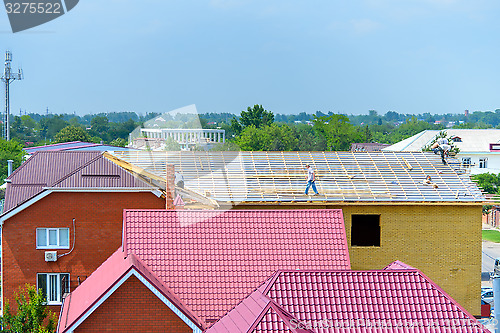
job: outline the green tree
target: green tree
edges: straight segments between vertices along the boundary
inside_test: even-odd
[[[125,139],[121,138],[116,138],[110,142],[110,145],[118,147],[125,147],[128,143],[129,142]]]
[[[39,123],[40,129],[39,135],[41,140],[46,139],[51,139],[55,137],[55,135],[65,127],[68,126],[68,122],[64,120],[62,115],[56,115],[54,116],[44,117],[40,119]]]
[[[351,143],[364,141],[364,133],[357,127],[351,124],[348,117],[344,115],[334,114],[330,116],[323,116],[319,117],[315,116],[314,123],[314,129],[325,137],[327,144],[327,149],[335,151],[346,151],[350,149]]]
[[[262,135],[262,131],[261,131],[253,125],[246,127],[236,139],[235,143],[242,149],[240,150],[249,151],[263,151],[266,144],[265,139]]]
[[[51,312],[47,309],[46,302],[41,290],[36,290],[35,286],[27,284],[24,289],[20,288],[19,292],[15,296],[15,300],[17,304],[17,313],[13,314],[11,313],[11,309],[7,301],[4,308],[4,314],[0,321],[3,329],[2,332],[13,333],[44,333],[55,332],[57,319],[55,314]]]
[[[217,143],[209,150],[214,151],[237,151],[241,150],[239,146],[235,143],[228,141],[224,142],[226,143]]]
[[[231,126],[235,133],[239,134],[243,130],[247,127],[252,126],[256,128],[262,128],[266,126],[270,126],[274,121],[274,114],[270,111],[265,110],[262,106],[257,104],[252,107],[254,108],[248,107],[246,112],[242,110],[238,121],[235,117],[231,121]]]
[[[296,150],[299,142],[294,131],[290,126],[286,125],[278,126],[280,125],[274,123],[269,126],[266,126],[262,128],[257,128],[253,125],[247,126],[241,133],[236,140],[236,144],[244,151],[289,151]]]
[[[78,126],[67,126],[59,131],[55,136],[55,142],[58,143],[76,141],[82,141],[87,142],[91,141],[91,137],[88,132],[84,129]]]
[[[478,186],[478,187],[482,188],[485,192],[492,194],[495,194],[499,192],[500,186],[500,175],[491,173],[484,173],[482,174],[477,174],[472,176],[472,180],[476,182]]]
[[[15,140],[5,141],[7,140],[0,139],[0,179],[3,183],[3,179],[7,178],[8,172],[8,167],[7,160],[13,160],[13,168],[14,170],[21,165],[26,154],[23,148],[22,144]]]
[[[274,114],[270,111],[265,110],[261,105],[254,105],[253,109],[248,106],[247,111],[242,111],[240,115],[240,119],[239,121],[244,128],[248,126],[253,125],[257,128],[265,127],[266,126],[270,126],[274,121]]]
[[[89,132],[90,135],[99,137],[107,141],[109,141],[109,132],[110,126],[108,118],[105,116],[96,116],[91,119],[91,128]]]
[[[323,136],[316,132],[312,126],[303,124],[299,124],[293,127],[298,141],[297,148],[298,151],[322,151],[326,150],[326,140]]]

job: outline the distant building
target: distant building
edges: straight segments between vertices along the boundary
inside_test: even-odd
[[[361,151],[371,152],[376,151],[380,151],[384,148],[390,146],[389,144],[373,143],[352,143],[351,146],[350,151],[363,152]]]
[[[500,129],[446,129],[445,131],[452,140],[454,146],[458,147],[461,151],[456,156],[462,168],[468,171],[472,174],[476,174],[489,172],[497,174],[500,173]],[[383,149],[383,151],[406,152],[417,151],[421,151],[425,146],[429,146],[431,143],[441,131],[439,130],[425,130],[411,137]]]
[[[147,149],[154,150],[165,150],[166,146],[166,139],[171,138],[181,146],[181,149],[190,150],[198,145],[210,147],[218,143],[225,143],[225,130],[221,129],[158,129],[144,128],[140,130],[140,136],[136,138],[129,137],[129,147],[135,148],[143,150]]]

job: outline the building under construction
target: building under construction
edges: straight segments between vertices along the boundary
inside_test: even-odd
[[[165,184],[166,178],[174,176],[166,173],[167,165],[172,165],[184,176],[185,189],[177,189],[186,203],[186,209],[190,208],[189,198],[196,199],[195,208],[220,209],[342,209],[344,217],[352,270],[382,269],[389,261],[400,260],[419,268],[470,312],[474,315],[480,315],[481,254],[481,217],[484,198],[481,192],[467,175],[457,173],[452,166],[442,164],[439,157],[431,153],[415,152],[155,152],[139,151],[135,152],[116,152],[106,156],[117,164],[158,185]],[[319,196],[305,195],[306,164],[310,164],[316,173]],[[431,176],[431,182],[425,182],[427,176]]]

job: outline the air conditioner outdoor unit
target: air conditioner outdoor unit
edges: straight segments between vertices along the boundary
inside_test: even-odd
[[[57,251],[45,251],[45,261],[48,262],[53,262],[57,261]]]

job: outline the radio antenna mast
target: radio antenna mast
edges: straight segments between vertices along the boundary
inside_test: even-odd
[[[11,69],[12,56],[11,52],[7,50],[5,54],[5,67],[3,75],[1,79],[5,84],[5,108],[3,116],[3,122],[2,137],[9,142],[10,138],[10,125],[9,121],[10,115],[10,104],[9,87],[11,83],[15,80],[23,80],[23,74],[22,69],[18,69],[18,73],[13,73]]]

